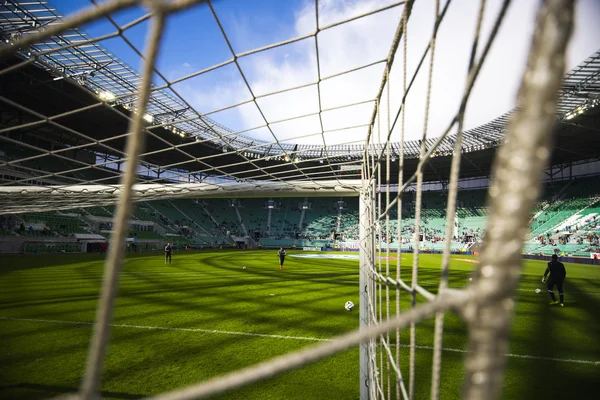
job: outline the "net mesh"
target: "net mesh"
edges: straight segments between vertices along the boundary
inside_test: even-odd
[[[390,142],[395,126],[390,123],[390,109],[377,104],[377,123],[373,128],[371,140],[376,140],[380,151],[365,168],[363,191],[365,204],[361,210],[361,221],[365,226],[360,249],[368,254],[361,262],[366,304],[364,312],[368,317],[360,321],[367,326],[376,326],[393,319],[391,308],[395,306],[395,316],[400,315],[400,298],[402,290],[410,295],[410,308],[417,311],[417,296],[429,302],[437,302],[445,295],[461,304],[458,309],[447,303],[444,310],[435,313],[431,398],[440,399],[444,321],[445,310],[455,308],[467,324],[470,336],[463,393],[464,399],[497,398],[502,385],[503,369],[513,305],[511,297],[519,274],[520,254],[527,227],[527,217],[539,192],[542,171],[548,160],[551,133],[556,107],[551,95],[559,89],[564,66],[564,51],[571,28],[572,3],[544,2],[539,10],[527,68],[518,97],[519,110],[513,118],[504,144],[499,151],[494,167],[489,199],[490,215],[487,226],[487,236],[473,282],[467,289],[459,291],[448,288],[451,247],[453,239],[466,106],[475,82],[505,15],[510,2],[505,1],[497,14],[490,35],[482,41],[481,25],[486,3],[481,1],[473,40],[466,83],[456,114],[442,138],[455,129],[446,211],[441,279],[435,295],[419,284],[419,253],[425,233],[421,227],[423,206],[423,168],[438,149],[440,139],[430,146],[427,140],[437,31],[444,18],[449,2],[441,9],[438,1],[435,7],[436,24],[421,63],[429,56],[424,119],[418,164],[415,172],[404,182],[401,172],[397,192],[390,187]],[[402,374],[400,351],[400,330],[396,328],[395,337],[388,332],[371,338],[368,347],[363,347],[363,358],[368,367],[363,369],[367,383],[360,394],[364,398],[415,398],[417,321],[411,321],[410,328],[407,379]],[[409,187],[414,190],[414,221],[409,227],[412,237],[412,265],[409,282],[402,278],[401,244],[403,235],[402,198]],[[403,101],[396,114],[400,116],[400,145],[404,142],[404,119],[410,87],[406,85],[406,63],[402,73]],[[405,61],[409,31],[402,30],[402,55]],[[553,44],[544,41],[548,34],[557,35]],[[396,265],[395,275],[390,269],[390,260],[395,257]],[[390,223],[394,211],[396,215],[396,226]],[[393,84],[386,73],[388,91]],[[402,166],[404,152],[400,151],[399,155]],[[403,19],[411,12],[407,6]],[[535,126],[536,134],[526,130]],[[561,18],[554,12],[566,12]],[[549,108],[542,111],[545,103]]]
[[[486,2],[481,0],[472,41],[463,45],[471,49],[465,86],[449,126],[434,139],[429,131],[433,77],[435,69],[439,27],[445,22],[451,2],[435,0],[433,30],[424,49],[414,49],[419,58],[413,71],[409,67],[409,23],[414,1],[393,2],[326,25],[319,23],[319,1],[314,2],[316,29],[313,33],[237,54],[213,4],[197,0],[151,1],[119,0],[100,3],[62,20],[48,7],[47,23],[39,25],[40,16],[24,3],[9,1],[1,7],[21,15],[21,22],[3,21],[3,36],[8,35],[0,55],[5,62],[0,73],[7,76],[34,66],[45,68],[53,80],[75,81],[83,92],[96,94],[93,102],[58,114],[44,115],[27,104],[0,95],[0,101],[24,117],[0,129],[0,141],[27,148],[27,154],[1,163],[21,170],[23,179],[2,183],[3,211],[13,212],[42,206],[61,207],[42,194],[53,193],[61,200],[76,194],[90,204],[118,200],[112,242],[123,243],[133,202],[149,183],[162,185],[158,193],[170,197],[213,191],[249,193],[260,191],[266,180],[277,187],[264,190],[360,192],[361,272],[360,329],[321,344],[154,398],[185,399],[211,396],[284,373],[360,344],[361,398],[418,398],[416,391],[416,325],[425,318],[435,317],[431,396],[439,399],[444,312],[454,310],[467,322],[470,346],[465,361],[464,397],[470,399],[496,399],[500,393],[512,308],[511,296],[519,274],[520,254],[528,220],[549,153],[549,139],[556,112],[556,97],[564,71],[564,52],[571,30],[573,1],[544,0],[539,8],[527,67],[518,97],[518,107],[505,134],[502,128],[483,137],[476,131],[463,131],[467,102],[511,1],[502,1],[489,34],[483,37],[481,28]],[[494,167],[490,191],[488,233],[472,285],[462,291],[448,288],[450,256],[461,156],[464,152],[496,146],[504,136]],[[174,14],[201,4],[209,9],[232,57],[227,61],[171,81],[156,67],[167,20]],[[373,15],[395,11],[398,21],[387,57],[326,76],[321,68],[319,42],[325,33]],[[448,193],[442,272],[437,294],[426,289],[419,281],[419,251],[422,234],[424,168],[438,155],[452,156]],[[305,40],[313,41],[317,70],[316,81],[261,94],[251,85],[241,61],[245,57]],[[84,380],[75,398],[98,398],[124,247],[111,245]],[[227,66],[237,71],[251,99],[200,113],[175,89],[176,84]],[[326,83],[375,65],[383,65],[383,77],[374,97],[325,108],[322,92]],[[270,120],[260,100],[310,87],[317,90],[317,111]],[[98,109],[126,121],[128,130],[99,140],[61,121],[68,117]],[[10,134],[24,129],[37,130],[43,127],[62,131],[78,139],[63,148],[49,149],[20,141]],[[234,132],[211,120],[209,115],[252,104],[258,112],[260,125]],[[360,124],[327,129],[323,118],[328,112],[355,107],[366,103],[374,107],[370,119]],[[98,41],[119,37],[144,60],[140,76],[100,47]],[[318,118],[318,130],[282,140],[273,126],[311,116]],[[89,38],[76,28],[107,16],[116,31],[99,37]],[[149,13],[120,27],[110,15],[140,4],[148,8]],[[144,50],[136,47],[123,33],[146,20],[151,21]],[[401,242],[407,231],[412,237],[410,281],[402,278]],[[406,117],[411,111],[423,116],[421,139],[406,140]],[[364,128],[366,139],[330,144],[328,133]],[[407,225],[403,218],[403,195],[414,191],[415,222]],[[400,338],[401,328],[409,328],[408,361],[403,362]],[[104,161],[72,158],[74,149],[104,155]],[[321,145],[294,145],[288,141],[316,135],[322,139]],[[244,134],[259,127],[267,130],[271,139],[258,141]],[[411,103],[411,91],[421,91],[425,106]],[[49,184],[37,189],[19,187],[32,179]],[[34,199],[21,208],[13,204],[17,194]],[[94,53],[101,55],[93,63],[81,63],[81,57]],[[409,296],[410,308],[400,310],[402,292]],[[214,150],[201,156],[193,151],[198,146],[208,146]],[[406,176],[407,160],[414,160],[415,172]],[[50,168],[50,160],[63,162],[62,167]],[[414,83],[419,75],[425,79],[423,88]],[[166,82],[162,85],[152,84],[156,75]],[[168,129],[173,135],[166,139],[160,130]],[[81,191],[82,184],[91,185],[92,192]],[[173,162],[156,162],[161,154]],[[28,27],[10,32],[5,26]],[[189,184],[181,192],[175,182]],[[356,166],[341,175],[342,166]],[[144,185],[134,185],[140,176],[144,177]],[[162,145],[147,148],[149,140]],[[64,39],[73,33],[78,40]]]

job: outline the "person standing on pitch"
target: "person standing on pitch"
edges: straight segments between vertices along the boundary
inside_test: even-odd
[[[284,268],[283,267],[284,261],[286,255],[286,251],[282,248],[284,247],[280,247],[279,252],[278,250],[278,255],[280,263],[280,269]]]
[[[171,264],[172,258],[172,247],[170,243],[167,243],[166,247],[165,248],[165,264],[167,264],[167,259],[168,261],[168,263]]]
[[[558,256],[555,254],[553,254],[550,262],[548,263],[547,268],[542,279],[542,283],[546,283],[546,276],[550,274],[547,285],[549,294],[552,300],[551,305],[557,304],[556,298],[553,289],[556,284],[559,292],[560,302],[560,306],[563,307],[564,306],[564,302],[563,283],[566,276],[566,270],[564,264],[558,261]]]

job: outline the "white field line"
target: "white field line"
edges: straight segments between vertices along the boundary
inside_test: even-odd
[[[200,333],[217,334],[259,337],[294,340],[298,340],[322,342],[332,341],[330,339],[310,337],[279,335],[244,332],[227,331],[193,328],[162,327],[158,326],[131,325],[127,324],[111,324],[112,327],[147,330],[170,331],[176,331]],[[513,358],[529,359],[547,361],[581,364],[600,366],[600,361],[544,357],[522,354],[517,354],[509,353],[504,355]],[[17,321],[43,323],[78,325],[92,326],[94,322],[59,320],[40,319],[26,318],[0,317],[0,320],[9,321]],[[450,348],[443,348],[442,350],[447,352],[462,353],[467,353],[468,351],[462,349]],[[416,345],[414,348],[426,350],[433,350],[433,346]],[[400,345],[400,347],[406,348],[410,348],[410,345]]]
[[[564,290],[566,295],[573,294],[599,295],[600,295],[600,292],[580,292],[578,291],[576,292]],[[420,286],[437,287],[440,285],[438,283],[430,282],[418,282]],[[534,293],[535,294],[534,289],[523,289],[517,288],[516,290],[518,291]],[[539,288],[543,291],[540,293],[547,293],[547,288],[546,284],[542,284]],[[452,289],[460,289],[468,286],[453,286]]]
[[[574,292],[565,290],[565,295],[573,294],[577,294],[596,295],[600,295],[600,292]],[[518,291],[528,292],[532,292],[536,289],[515,289]],[[543,291],[540,293],[547,293],[547,287],[545,284],[540,288]],[[556,293],[557,292],[559,290],[555,289]]]
[[[283,339],[287,339],[313,341],[330,341],[330,339],[317,338],[313,337],[305,337],[267,334],[216,330],[193,328],[164,327],[156,326],[131,325],[127,324],[111,324],[112,327],[152,330],[173,331],[191,332],[200,333],[217,334],[234,335],[260,337]],[[22,318],[0,317],[0,320],[13,321],[19,321],[45,323],[80,325],[93,326],[94,322],[80,321],[56,320],[42,319]]]
[[[569,359],[549,357],[543,357],[521,354],[517,354],[509,353],[504,355],[513,358],[529,359],[549,361],[562,362],[582,364],[587,364],[596,366],[600,366],[600,361]],[[463,353],[467,353],[467,350],[451,348],[443,348],[444,351],[450,352]],[[426,346],[416,345],[415,347],[419,349],[427,349],[432,350],[435,348],[432,346]],[[402,345],[399,347],[410,347],[410,345]]]

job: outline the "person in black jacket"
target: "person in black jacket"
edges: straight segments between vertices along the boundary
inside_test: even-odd
[[[560,300],[560,306],[563,307],[564,306],[564,302],[563,283],[566,276],[566,270],[564,264],[558,261],[558,258],[556,254],[553,254],[550,262],[548,263],[547,268],[542,279],[542,283],[545,283],[547,275],[550,274],[547,284],[549,294],[552,300],[551,305],[558,304],[553,290],[555,285],[558,288]]]
[[[172,247],[170,243],[167,243],[166,247],[165,248],[165,264],[167,264],[167,259],[168,261],[168,263],[171,264],[172,258]]]
[[[286,251],[285,251],[282,246],[278,252],[278,255],[280,263],[280,269],[284,268],[283,267],[284,261],[286,255]]]

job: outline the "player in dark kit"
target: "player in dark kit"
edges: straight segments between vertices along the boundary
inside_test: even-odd
[[[553,289],[556,284],[559,292],[560,300],[560,307],[564,306],[563,282],[566,276],[566,270],[564,264],[558,261],[558,258],[556,254],[553,254],[552,257],[551,262],[549,262],[546,270],[542,279],[542,283],[546,283],[546,276],[550,274],[547,285],[549,294],[552,300],[551,305],[557,304],[556,298]]]
[[[170,265],[171,264],[172,258],[172,248],[169,242],[166,246],[165,249],[165,264],[167,264],[167,259]]]
[[[278,255],[280,263],[280,269],[284,268],[283,267],[284,261],[286,255],[286,251],[285,251],[282,246],[278,252]]]

